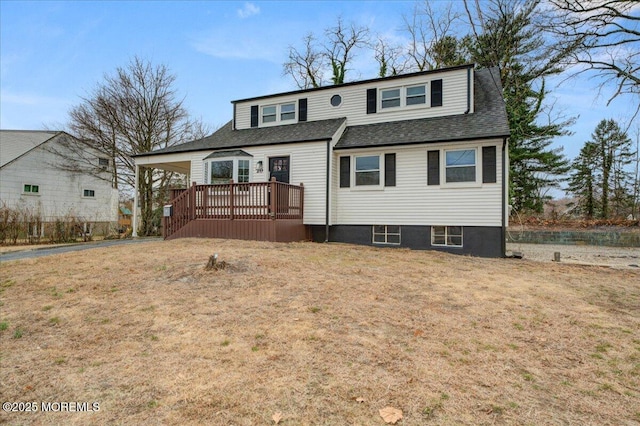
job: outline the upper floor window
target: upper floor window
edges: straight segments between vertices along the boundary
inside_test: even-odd
[[[380,108],[385,109],[418,105],[426,105],[426,85],[422,84],[422,85],[411,86],[399,88],[382,89],[380,92]]]
[[[289,103],[276,105],[262,106],[262,113],[261,118],[263,124],[270,123],[274,123],[283,121],[294,120],[296,119],[296,102]]]
[[[280,106],[280,117],[281,121],[290,120],[296,119],[295,118],[295,103],[291,103],[289,104],[285,104]]]
[[[406,87],[406,105],[411,105],[426,104],[426,85],[418,85],[420,86]]]
[[[89,189],[84,189],[83,192],[83,197],[90,198],[95,198],[95,190]]]
[[[382,90],[381,93],[381,108],[385,109],[386,108],[400,107],[400,91],[399,87],[394,89]]]
[[[99,159],[98,157],[98,165],[101,167],[108,167],[109,165],[109,160],[108,158],[104,158],[100,157]]]
[[[277,106],[266,106],[262,108],[262,122],[265,123],[271,122],[275,122],[277,117],[276,114]]]
[[[476,149],[466,149],[464,150],[449,150],[445,151],[445,179],[447,183],[464,182],[476,182]]]

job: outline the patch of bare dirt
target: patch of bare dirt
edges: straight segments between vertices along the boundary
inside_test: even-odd
[[[30,260],[4,262],[0,268],[0,393],[5,401],[99,401],[98,413],[0,413],[0,421],[12,424],[273,424],[277,417],[279,424],[385,424],[381,414],[388,406],[403,413],[397,424],[570,424],[593,425],[636,424],[640,421],[640,279],[639,271],[506,259],[483,259],[432,252],[307,243],[283,244],[240,241],[187,239],[97,249]],[[214,252],[228,265],[224,270],[204,270]]]

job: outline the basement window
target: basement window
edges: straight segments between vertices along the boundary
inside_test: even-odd
[[[432,226],[431,233],[431,246],[438,246],[463,247],[463,226]]]
[[[396,225],[373,225],[373,244],[400,245],[401,239],[401,230],[400,226]]]

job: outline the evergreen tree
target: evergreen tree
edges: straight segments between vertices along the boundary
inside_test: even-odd
[[[615,120],[605,120],[600,122],[592,135],[593,142],[597,147],[597,160],[595,164],[602,176],[601,187],[601,209],[600,216],[605,219],[614,216],[622,216],[631,203],[631,185],[632,178],[631,174],[626,168],[632,161],[635,153],[632,151],[631,140],[621,129]]]
[[[600,214],[601,209],[599,196],[596,189],[600,187],[601,177],[598,173],[598,168],[595,166],[598,160],[598,146],[593,142],[590,141],[585,143],[578,156],[572,163],[573,170],[570,177],[568,191],[576,197],[575,210],[579,213],[590,219]]]
[[[469,39],[468,47],[472,61],[483,67],[499,66],[511,133],[509,149],[510,161],[510,189],[511,203],[516,210],[542,212],[547,197],[544,193],[550,188],[559,187],[565,173],[569,171],[569,163],[559,149],[549,148],[555,137],[569,134],[567,128],[574,120],[553,120],[549,118],[543,123],[542,118],[547,111],[543,105],[548,93],[544,78],[561,72],[562,55],[553,55],[554,50],[541,35],[533,20],[540,1],[521,3],[504,0],[494,0],[489,8],[483,11],[480,24],[476,24],[470,13],[474,36]]]

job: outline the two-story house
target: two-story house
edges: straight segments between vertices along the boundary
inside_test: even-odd
[[[118,192],[111,183],[110,160],[85,150],[82,158],[76,158],[77,152],[69,148],[74,137],[62,131],[44,131],[0,130],[0,207],[16,212],[19,220],[26,223],[30,236],[49,236],[56,221],[72,221],[80,227],[79,232],[104,234],[117,224]],[[93,166],[94,173],[85,172],[89,163]]]
[[[140,155],[136,159],[136,167],[153,167],[186,173],[195,184],[179,196],[167,211],[167,236],[200,236],[286,240],[301,239],[300,229],[313,240],[443,250],[455,253],[494,257],[504,256],[507,219],[508,124],[498,69],[477,69],[470,64],[461,66],[271,95],[233,101],[233,119],[213,134],[202,139]],[[275,229],[266,237],[239,228],[243,220],[257,221],[270,218],[275,222],[288,219],[289,231]],[[279,183],[277,187],[269,183],[273,178]],[[296,218],[302,227],[294,228]]]

